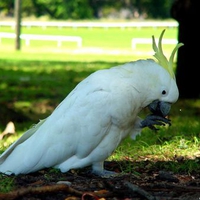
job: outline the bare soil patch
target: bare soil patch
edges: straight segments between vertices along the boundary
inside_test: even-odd
[[[39,171],[35,173],[24,175],[13,176],[15,186],[13,190],[7,193],[0,193],[0,199],[24,200],[80,200],[88,200],[92,199],[97,200],[99,199],[118,200],[122,199],[127,200],[131,199],[138,200],[180,200],[200,200],[200,177],[198,173],[196,174],[171,173],[173,172],[158,169],[138,168],[137,173],[125,174],[120,171],[120,169],[123,163],[115,162],[105,162],[105,169],[112,170],[119,172],[119,176],[107,178],[98,177],[90,173],[90,168],[87,168],[79,170],[72,170],[66,173],[62,173],[53,169],[47,169]]]

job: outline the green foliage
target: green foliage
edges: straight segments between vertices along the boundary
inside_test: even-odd
[[[30,7],[33,7],[35,11],[33,14],[34,14],[37,16],[47,15],[51,18],[58,19],[88,19],[92,18],[93,15],[91,7],[89,5],[88,0],[75,0],[77,1],[71,0],[59,0],[55,1],[49,0],[39,0],[35,1],[32,1],[32,6]],[[27,10],[23,11],[26,12],[26,11]]]
[[[9,16],[12,15],[13,15],[14,1],[12,0],[1,0],[0,2],[0,6],[1,14],[3,14],[3,13]]]
[[[144,9],[148,15],[149,18],[158,19],[163,19],[170,18],[171,16],[170,11],[172,4],[175,1],[173,0],[164,1],[162,0],[157,0],[152,2],[151,0],[144,0],[142,5],[142,9]]]
[[[170,14],[169,11],[171,7],[172,0],[158,0],[160,1],[144,0],[114,1],[107,1],[85,0],[55,0],[57,1],[51,0],[28,0],[24,1],[22,0],[22,15],[25,16],[33,16],[33,15],[38,17],[43,16],[47,16],[53,19],[81,19],[102,18],[100,17],[106,18],[110,16],[113,18],[120,18],[120,10],[123,14],[122,10],[126,10],[126,12],[130,12],[130,15],[121,18],[135,18],[133,17],[140,18],[164,18],[162,19],[170,18]],[[5,15],[14,15],[14,1],[8,0],[1,0],[0,5],[1,11],[3,11]]]
[[[93,18],[93,11],[90,5],[89,4],[88,0],[75,0],[77,1],[71,0],[65,0],[63,8],[63,12],[61,13],[61,17],[58,18],[71,19],[76,19],[74,20],[81,19],[89,19]]]

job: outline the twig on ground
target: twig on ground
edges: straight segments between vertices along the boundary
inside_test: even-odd
[[[100,197],[108,197],[113,195],[113,193],[103,190],[105,191],[99,190],[101,191],[90,192],[86,191],[82,192],[72,188],[65,184],[58,184],[54,185],[45,186],[37,187],[30,187],[24,188],[14,191],[12,191],[8,193],[0,193],[0,199],[3,200],[13,200],[26,195],[31,194],[44,194],[61,192],[65,192],[69,194],[72,194],[76,196],[84,198],[85,195],[90,195]]]
[[[126,181],[124,185],[128,187],[130,190],[139,194],[149,200],[156,200],[156,197],[153,196],[143,189],[134,184],[130,183],[131,182]]]
[[[188,186],[174,184],[164,183],[166,184],[161,183],[163,184],[152,184],[150,189],[148,186],[147,190],[152,191],[161,191],[159,190],[166,191],[171,191],[173,190],[182,192],[186,191],[185,192],[187,191],[188,192],[200,192],[200,188],[199,187],[191,186],[186,185]]]
[[[8,193],[0,193],[0,199],[3,200],[13,200],[17,198],[22,197],[28,194],[39,194],[54,193],[62,191],[79,196],[82,196],[83,194],[83,193],[68,186],[63,184],[59,184],[55,185],[46,186],[38,187],[30,187],[24,188],[14,191],[12,191]]]

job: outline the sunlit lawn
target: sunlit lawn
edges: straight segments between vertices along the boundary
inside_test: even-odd
[[[131,40],[134,38],[151,38],[153,34],[157,39],[164,28],[146,28],[142,29],[138,28],[124,28],[126,29],[114,28],[105,29],[101,28],[94,28],[90,29],[86,28],[61,28],[63,29],[55,28],[49,28],[43,29],[40,27],[33,27],[29,28],[23,27],[22,29],[22,33],[27,34],[57,35],[80,36],[82,39],[82,47],[78,48],[76,43],[72,42],[63,42],[61,47],[57,47],[57,41],[37,41],[31,40],[29,46],[26,46],[24,39],[21,43],[21,52],[15,52],[14,47],[14,39],[1,39],[0,48],[0,58],[12,59],[41,60],[78,61],[120,61],[124,62],[141,58],[147,58],[153,54],[151,44],[138,44],[136,49],[131,49]],[[166,28],[164,38],[169,39],[177,39],[177,28]],[[168,57],[174,45],[164,45],[165,53]],[[13,28],[7,27],[0,27],[0,32],[14,32]]]

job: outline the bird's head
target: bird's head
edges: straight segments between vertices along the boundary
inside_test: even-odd
[[[153,114],[165,117],[169,114],[171,108],[171,104],[175,103],[178,99],[179,95],[178,87],[177,86],[174,72],[173,67],[173,62],[174,56],[178,49],[180,47],[184,44],[181,43],[177,44],[173,51],[172,52],[170,57],[169,60],[167,59],[163,53],[162,46],[162,38],[165,31],[166,30],[163,30],[159,38],[158,45],[157,47],[154,36],[152,37],[153,41],[153,49],[155,53],[154,56],[158,61],[158,65],[161,67],[160,69],[162,72],[160,76],[159,77],[159,85],[157,89],[155,96],[158,97],[152,101],[148,106],[148,107]]]

